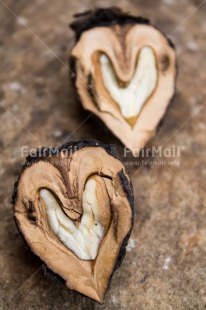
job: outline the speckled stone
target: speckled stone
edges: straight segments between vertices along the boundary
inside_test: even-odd
[[[201,2],[194,0],[118,1],[118,5],[129,12],[147,17],[172,39],[176,45],[179,67],[177,94],[155,138],[148,143],[148,148],[156,147],[181,149],[172,157],[160,156],[156,154],[150,159],[142,154],[141,158],[134,158],[128,153],[124,158],[124,148],[118,140],[103,129],[90,117],[85,121],[86,114],[75,99],[69,78],[68,55],[73,43],[73,33],[67,26],[72,20],[72,16],[75,12],[87,10],[96,6],[105,6],[117,5],[116,1],[79,0],[73,1],[60,1],[37,0],[32,2],[24,0],[6,0],[5,4],[10,11],[0,2],[0,125],[0,198],[1,202],[0,215],[0,283],[1,309],[30,309],[109,310],[113,309],[156,310],[165,310],[206,309],[206,261],[205,257],[206,243],[206,199],[205,188],[206,170],[206,137],[206,89],[205,85],[206,49],[205,43],[206,29],[205,19],[206,3],[197,9]],[[114,274],[103,305],[89,299],[69,290],[63,285],[44,275],[44,265],[28,251],[14,223],[12,207],[10,203],[14,183],[18,175],[26,150],[42,146],[52,146],[59,145],[69,140],[83,139],[93,138],[99,139],[106,143],[116,143],[119,151],[132,177],[135,197],[135,223],[127,254],[121,268]]]

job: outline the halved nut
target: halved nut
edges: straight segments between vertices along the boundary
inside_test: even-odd
[[[108,9],[99,9],[76,20],[71,26],[77,35],[78,39],[71,52],[72,72],[75,68],[73,75],[76,87],[84,108],[92,112],[98,116],[125,145],[131,149],[133,153],[140,150],[156,132],[158,125],[164,114],[174,93],[176,73],[176,57],[174,48],[170,41],[156,28],[150,25],[148,21],[141,18],[129,15],[118,10]]]
[[[83,141],[83,142],[67,144],[50,152],[50,149],[35,158],[28,158],[18,181],[15,186],[13,199],[15,212],[15,218],[20,231],[23,235],[32,251],[42,259],[50,269],[59,275],[65,280],[68,287],[78,291],[102,303],[111,276],[116,266],[121,262],[127,241],[131,232],[133,221],[133,198],[130,181],[123,165],[116,157],[118,156],[114,147],[105,145],[97,141]]]

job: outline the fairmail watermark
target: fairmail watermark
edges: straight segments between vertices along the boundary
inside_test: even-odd
[[[28,146],[22,146],[20,150],[20,155],[22,159],[22,164],[24,164],[26,160],[26,159],[30,158],[30,160],[35,159],[42,158],[48,158],[54,156],[59,156],[62,158],[67,158],[75,155],[76,151],[78,150],[78,146],[76,145],[71,145],[67,147],[55,147],[49,146],[51,147],[46,147],[38,146],[40,147],[30,149]]]
[[[143,165],[148,166],[154,165],[158,166],[167,165],[174,165],[179,166],[181,163],[182,153],[185,148],[184,146],[175,146],[177,145],[168,147],[158,146],[144,147],[140,149],[136,149],[132,152],[128,147],[124,147],[123,152],[123,161],[126,166],[139,166]],[[47,158],[51,157],[56,156],[63,158],[67,158],[72,157],[76,155],[76,153],[79,149],[77,145],[70,145],[72,146],[60,147],[44,147],[40,146],[36,148],[31,149],[27,146],[22,146],[20,150],[20,155],[22,159],[22,164],[24,164],[26,160],[25,159],[29,157],[30,159]]]
[[[179,166],[181,163],[182,153],[185,149],[185,146],[179,146],[175,145],[169,147],[159,146],[144,147],[140,149],[136,149],[132,151],[127,147],[124,147],[124,155],[123,153],[124,160],[124,164],[127,166],[139,166],[143,165],[148,166],[154,165],[158,166],[167,165],[172,165]]]

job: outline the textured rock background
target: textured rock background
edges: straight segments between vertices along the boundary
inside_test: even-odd
[[[13,219],[13,211],[10,203],[13,186],[21,167],[21,147],[34,148],[41,145],[54,146],[68,140],[76,140],[82,138],[96,138],[108,142],[116,143],[123,157],[123,146],[111,135],[101,129],[89,118],[85,121],[85,114],[75,100],[69,80],[68,54],[73,42],[73,33],[67,26],[75,12],[87,10],[96,6],[104,7],[118,4],[116,1],[87,1],[9,0],[4,2],[0,1],[0,132],[0,173],[1,177],[0,190],[1,207],[0,212],[0,293],[2,300],[0,309],[144,309],[149,310],[164,309],[206,309],[206,261],[205,257],[206,243],[206,196],[205,192],[206,162],[205,150],[206,112],[205,99],[206,95],[205,74],[206,3],[196,0],[117,1],[120,7],[133,13],[148,17],[173,40],[176,45],[179,65],[179,72],[176,96],[157,135],[147,146],[180,147],[180,158],[153,158],[148,160],[149,164],[138,165],[141,159],[124,158],[132,177],[134,187],[136,216],[134,230],[128,248],[128,253],[122,266],[114,275],[103,306],[67,289],[62,285],[43,275],[43,264],[27,250],[23,241],[19,235]]]

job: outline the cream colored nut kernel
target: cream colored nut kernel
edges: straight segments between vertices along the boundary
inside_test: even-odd
[[[103,53],[100,57],[101,67],[103,78],[104,84],[111,96],[114,101],[119,105],[122,115],[126,118],[128,118],[136,116],[140,113],[141,109],[146,101],[151,95],[155,89],[157,82],[158,75],[155,60],[155,56],[153,50],[149,47],[143,47],[139,54],[138,63],[133,77],[125,88],[120,88],[118,84],[114,70],[107,56]]]
[[[91,178],[86,183],[82,198],[83,214],[80,223],[76,223],[69,218],[64,212],[54,196],[49,190],[45,189],[40,189],[40,196],[42,199],[46,208],[49,225],[50,225],[52,230],[64,244],[67,248],[71,250],[78,258],[85,260],[94,260],[97,255],[100,242],[104,234],[104,230],[99,220],[99,203],[96,194],[96,181]]]

